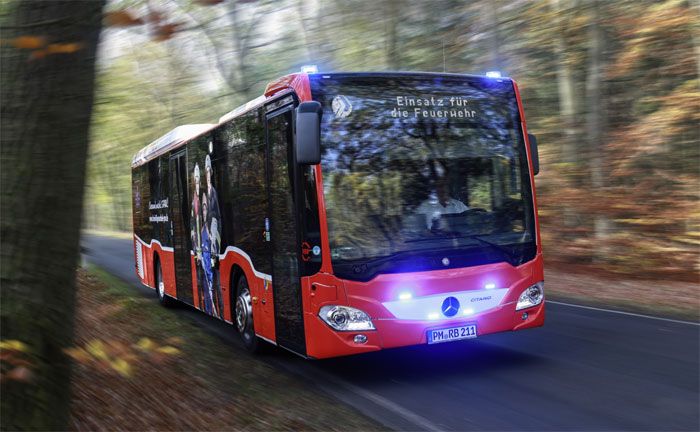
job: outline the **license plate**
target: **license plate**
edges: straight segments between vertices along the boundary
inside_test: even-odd
[[[427,344],[433,344],[464,339],[477,338],[477,331],[476,324],[465,325],[456,327],[428,330],[427,335]]]

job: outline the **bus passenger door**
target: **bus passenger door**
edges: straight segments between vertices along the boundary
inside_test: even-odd
[[[192,275],[190,247],[190,234],[189,221],[190,217],[188,196],[186,158],[186,152],[182,151],[170,157],[170,227],[174,252],[176,291],[178,300],[193,305],[192,284]]]
[[[293,107],[290,105],[267,116],[266,121],[267,153],[268,157],[267,168],[267,178],[269,202],[270,236],[272,255],[272,287],[274,303],[275,334],[277,344],[305,356],[306,352],[298,253],[299,253],[295,205],[292,180],[295,168],[292,156],[293,124]]]

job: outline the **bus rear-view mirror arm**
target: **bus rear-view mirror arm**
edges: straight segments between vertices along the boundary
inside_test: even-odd
[[[320,103],[315,101],[308,101],[300,104],[296,109],[296,160],[299,165],[312,165],[320,163],[320,127],[322,111],[322,107]]]
[[[539,173],[539,161],[537,141],[536,136],[532,134],[528,134],[528,139],[530,148],[530,152],[532,160],[532,164],[533,174],[536,175]]]

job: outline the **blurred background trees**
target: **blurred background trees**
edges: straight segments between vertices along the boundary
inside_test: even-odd
[[[108,9],[122,14],[103,35],[96,109],[93,125],[85,212],[87,228],[130,230],[130,159],[137,150],[178,124],[215,122],[220,115],[261,94],[267,82],[311,62],[322,71],[368,71],[391,70],[475,73],[497,70],[517,80],[523,96],[529,130],[539,136],[542,170],[536,181],[547,265],[593,265],[605,270],[639,276],[697,280],[700,260],[700,8],[697,0],[636,1],[552,0],[541,1],[443,0],[420,2],[397,0],[360,1],[356,0],[274,1],[226,0],[112,1]]]

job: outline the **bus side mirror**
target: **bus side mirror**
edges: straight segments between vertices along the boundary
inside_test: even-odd
[[[539,173],[539,161],[537,141],[536,136],[532,134],[528,134],[528,138],[529,142],[531,158],[532,158],[532,164],[533,174],[536,175]]]
[[[322,107],[320,103],[315,101],[302,102],[296,109],[296,160],[299,165],[312,165],[320,163],[321,154],[320,149],[320,127],[322,111]]]

